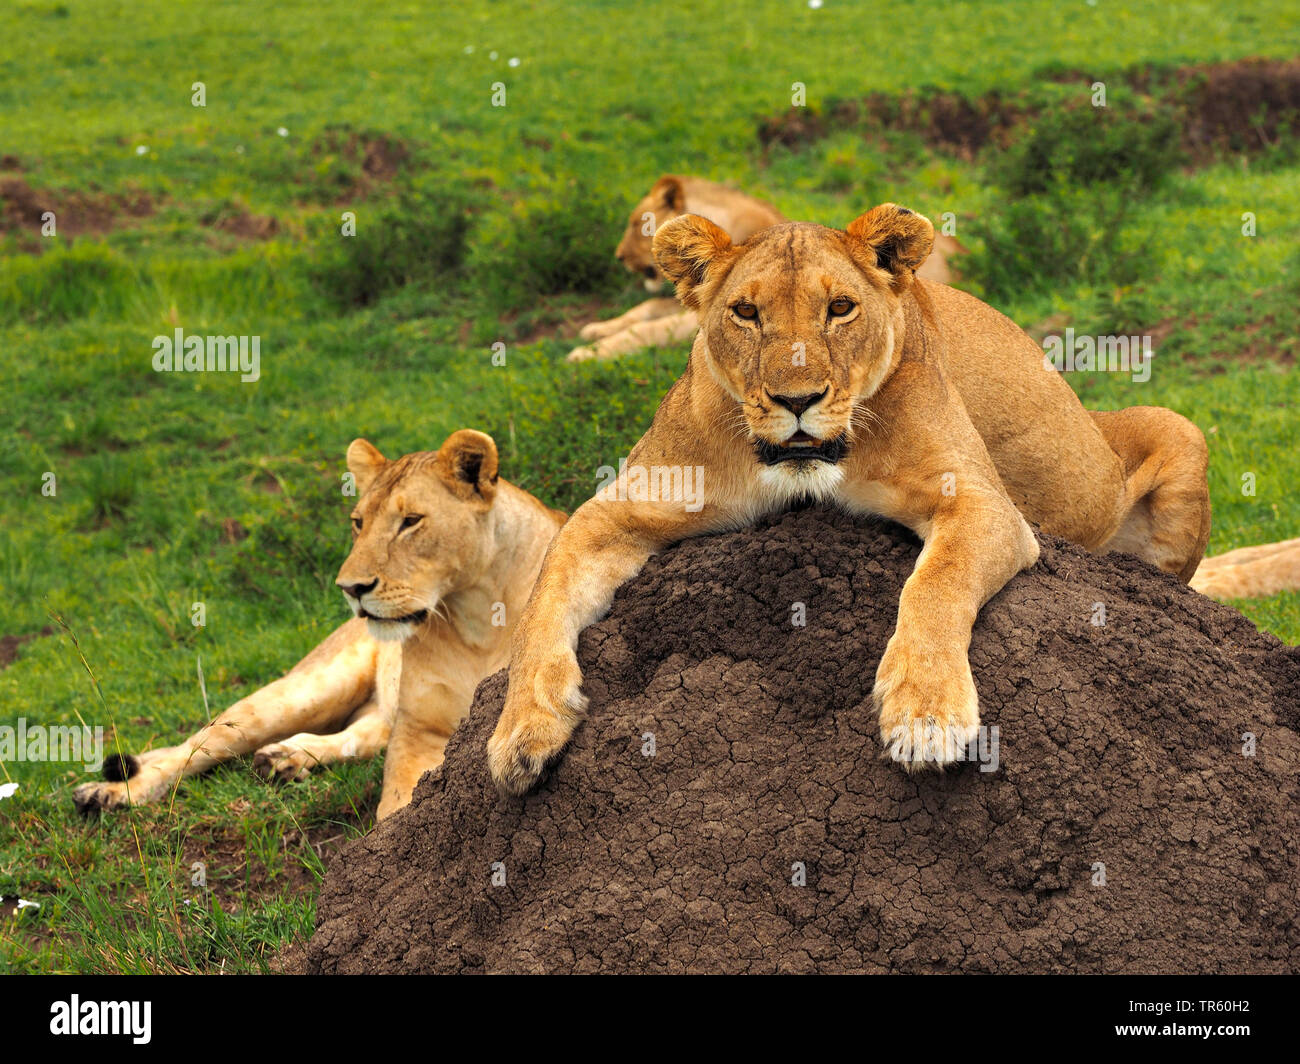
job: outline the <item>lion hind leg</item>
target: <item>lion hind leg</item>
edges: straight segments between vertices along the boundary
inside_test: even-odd
[[[1192,422],[1171,410],[1155,407],[1136,407],[1115,411],[1091,411],[1092,417],[1123,464],[1125,487],[1122,519],[1115,533],[1101,546],[1100,550],[1130,552],[1186,582],[1190,580],[1203,556],[1210,532],[1210,508],[1207,477],[1208,450],[1202,433]]]

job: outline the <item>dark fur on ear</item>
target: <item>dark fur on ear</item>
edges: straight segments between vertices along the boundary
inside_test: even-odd
[[[867,252],[866,263],[891,274],[893,287],[900,289],[910,284],[915,270],[929,257],[934,241],[934,229],[929,219],[906,208],[889,202],[869,210],[848,225],[846,235]]]
[[[651,196],[656,198],[663,206],[679,213],[685,211],[685,190],[681,178],[675,175],[663,175],[651,189]]]
[[[687,307],[698,308],[707,300],[708,293],[725,275],[735,256],[735,251],[728,233],[701,216],[686,214],[672,220],[656,232],[653,243],[655,261],[664,275],[676,285],[678,299]]]
[[[452,433],[438,450],[437,467],[440,476],[455,495],[467,501],[480,500],[489,504],[494,497],[499,476],[497,447],[491,437],[475,430],[464,429]]]

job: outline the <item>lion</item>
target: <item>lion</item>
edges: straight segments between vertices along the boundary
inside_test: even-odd
[[[519,617],[549,543],[566,516],[498,476],[498,453],[492,437],[470,429],[453,432],[437,451],[412,453],[391,462],[365,438],[351,442],[346,460],[359,496],[351,517],[354,543],[335,580],[355,616],[332,633],[286,675],[237,702],[180,745],[105,759],[103,781],[78,786],[73,801],[84,812],[153,802],[171,793],[182,779],[251,752],[257,772],[284,780],[301,780],[320,765],[371,758],[388,748],[377,815],[381,820],[406,805],[421,774],[441,764],[447,740],[467,712],[477,683],[506,664],[514,619]]]
[[[668,174],[661,176],[633,210],[614,256],[631,272],[642,275],[648,292],[658,294],[667,280],[655,262],[651,242],[657,228],[686,213],[707,218],[728,233],[735,245],[744,242],[757,232],[787,220],[772,205],[728,187],[701,178]],[[644,348],[678,342],[692,337],[699,325],[694,309],[682,306],[675,298],[657,295],[613,319],[589,323],[578,332],[581,339],[596,342],[576,348],[567,356],[570,362],[611,359]],[[945,284],[952,280],[946,258],[964,250],[951,236],[937,233],[934,251],[918,269],[916,275]]]
[[[1280,592],[1300,589],[1300,537],[1276,543],[1244,547],[1204,559],[1190,581],[1192,587],[1203,594],[1221,601],[1270,596]]]
[[[514,635],[506,698],[487,750],[490,773],[502,793],[525,794],[564,748],[587,707],[575,650],[579,633],[606,611],[617,588],[638,573],[650,555],[682,539],[742,527],[800,501],[821,501],[904,524],[925,544],[899,598],[896,626],[876,669],[873,692],[883,753],[911,771],[957,761],[979,730],[978,697],[968,658],[972,625],[987,600],[1039,557],[1034,527],[1097,552],[1128,551],[1186,582],[1203,556],[1210,529],[1206,443],[1197,426],[1173,411],[1149,406],[1089,414],[1061,375],[1045,367],[1042,349],[1009,319],[968,293],[915,276],[933,247],[932,223],[909,209],[888,202],[864,213],[842,230],[797,223],[776,224],[737,246],[719,225],[689,214],[659,226],[653,245],[656,262],[701,322],[686,365],[617,478],[580,507],[556,536]],[[646,470],[692,472],[695,502],[685,505]]]

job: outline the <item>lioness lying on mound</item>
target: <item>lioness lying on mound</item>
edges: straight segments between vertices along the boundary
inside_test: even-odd
[[[407,804],[420,775],[442,763],[446,741],[468,710],[477,683],[506,664],[513,622],[520,616],[546,550],[564,516],[498,476],[498,454],[491,436],[465,429],[452,434],[437,452],[417,452],[390,462],[364,438],[352,442],[346,458],[360,495],[352,515],[354,544],[336,579],[356,617],[342,625],[285,676],[238,702],[182,744],[104,762],[105,781],[78,786],[73,799],[83,811],[150,802],[166,796],[181,780],[228,759],[255,752],[254,768],[285,780],[305,778],[316,765],[371,757],[388,748],[378,815],[381,819]]]
[[[703,217],[683,216],[658,229],[654,258],[701,323],[683,376],[672,386],[620,475],[578,510],[555,539],[513,640],[507,697],[488,749],[491,774],[504,792],[524,793],[563,749],[586,706],[575,651],[578,634],[607,609],[616,588],[636,574],[651,554],[683,538],[746,525],[801,498],[832,500],[857,513],[879,515],[909,526],[925,544],[902,591],[895,629],[876,671],[874,691],[884,751],[909,768],[952,762],[977,731],[979,706],[967,655],[973,621],[984,603],[1039,555],[1031,524],[1095,551],[1128,550],[1186,581],[1202,556],[1210,528],[1206,443],[1196,426],[1170,410],[1147,407],[1089,414],[1060,375],[1045,369],[1042,350],[1006,317],[966,293],[913,276],[932,248],[933,228],[926,218],[890,203],[863,214],[842,231],[802,223],[771,226],[740,246]],[[663,489],[690,477],[693,503],[685,506]]]
[[[755,233],[786,220],[775,208],[763,201],[706,179],[664,174],[633,210],[614,255],[628,270],[644,276],[646,290],[656,294],[667,280],[653,259],[652,239],[657,228],[686,213],[705,217],[727,233],[735,244],[743,243]],[[597,342],[574,349],[567,358],[572,362],[612,358],[647,347],[664,345],[691,338],[700,323],[693,309],[684,308],[675,298],[661,296],[649,299],[616,318],[589,323],[578,332],[581,339]],[[917,276],[945,283],[950,279],[945,257],[960,249],[953,238],[938,234],[934,251],[916,271]]]

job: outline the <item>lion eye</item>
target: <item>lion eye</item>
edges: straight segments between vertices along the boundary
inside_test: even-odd
[[[742,301],[732,305],[732,311],[739,317],[745,320],[755,320],[758,315],[757,307],[748,301]]]
[[[831,301],[828,308],[831,317],[843,317],[850,313],[854,308],[855,304],[849,299],[845,297],[837,297]]]
[[[420,523],[423,519],[423,515],[409,515],[403,518],[400,528],[402,530],[411,528]]]
[[[358,533],[361,531],[363,522],[361,517],[354,515],[351,518],[351,522],[354,533]]]

